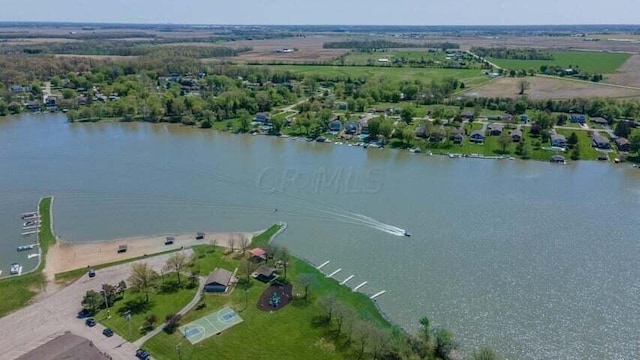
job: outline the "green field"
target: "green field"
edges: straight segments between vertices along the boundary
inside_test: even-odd
[[[429,82],[433,80],[438,81],[448,77],[452,77],[464,82],[466,86],[479,84],[489,80],[479,69],[448,69],[426,68],[392,67],[343,66],[290,65],[270,65],[269,67],[275,70],[288,71],[296,73],[314,75],[327,78],[355,78],[378,79],[382,78],[395,82],[419,80],[425,82]]]
[[[553,52],[554,60],[524,60],[504,59],[486,58],[501,67],[512,70],[526,70],[533,69],[537,72],[543,64],[549,66],[556,65],[564,68],[573,67],[589,73],[595,73],[606,74],[613,73],[632,55],[624,53],[591,52],[571,51],[560,51]]]
[[[391,51],[387,52],[375,52],[371,53],[363,52],[353,52],[347,55],[345,61],[345,65],[367,65],[368,62],[372,61],[375,65],[382,66],[390,66],[391,64],[380,63],[376,60],[384,58],[391,60],[394,58],[404,58],[414,60],[419,60],[423,59],[426,61],[430,60],[437,61],[442,63],[446,61],[446,54],[443,52],[438,52],[430,53],[426,51]]]

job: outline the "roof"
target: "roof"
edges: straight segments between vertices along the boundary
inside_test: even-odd
[[[492,123],[488,125],[488,129],[491,131],[496,130],[502,131],[504,127],[502,124]]]
[[[608,124],[609,122],[605,118],[601,117],[594,117],[593,116],[592,121],[599,124]]]
[[[458,134],[463,135],[465,134],[465,130],[462,128],[455,128],[451,130],[451,134],[453,135],[457,135]]]
[[[620,137],[615,140],[615,141],[618,146],[629,144],[629,142],[626,138]]]
[[[249,250],[249,252],[252,256],[258,257],[264,259],[266,258],[266,251],[260,248],[256,248]]]
[[[553,133],[550,137],[552,141],[555,140],[561,140],[566,141],[566,139],[564,135],[554,134]]]
[[[597,142],[598,143],[609,143],[609,140],[605,137],[602,136],[597,133],[594,133],[593,137],[593,141]]]
[[[90,340],[67,332],[42,345],[26,354],[16,359],[19,360],[82,360],[86,359],[99,360],[108,360],[110,357],[100,352],[93,344]]]
[[[228,285],[233,275],[234,274],[230,271],[222,268],[218,268],[212,272],[211,272],[205,283],[206,285],[213,284],[219,284],[224,286]]]
[[[511,131],[511,136],[512,136],[516,135],[521,137],[522,135],[522,134],[521,130],[517,129],[515,129]]]
[[[557,161],[564,161],[565,159],[565,157],[560,155],[553,155],[552,158],[552,160]]]
[[[258,276],[271,277],[276,270],[275,268],[269,266],[263,265],[262,264],[253,274],[254,276]]]
[[[483,137],[485,136],[483,132],[480,130],[476,130],[472,132],[470,136],[478,136],[478,135]]]

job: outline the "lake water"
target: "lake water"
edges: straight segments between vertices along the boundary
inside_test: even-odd
[[[10,262],[19,261],[27,270],[37,263],[14,249],[22,243],[20,213],[34,210],[40,196],[54,195],[55,234],[68,241],[91,241],[130,236],[189,231],[241,231],[262,229],[279,220],[286,221],[290,228],[277,241],[317,265],[330,259],[326,272],[342,269],[334,278],[342,280],[353,274],[350,287],[368,281],[361,290],[369,295],[386,289],[377,301],[392,320],[414,332],[419,318],[427,314],[435,325],[451,329],[467,350],[486,345],[496,348],[506,359],[637,359],[640,355],[640,170],[625,165],[585,162],[565,166],[529,161],[458,159],[379,149],[365,149],[270,137],[233,135],[177,126],[134,123],[68,124],[62,115],[25,115],[0,119],[0,268],[6,276]],[[413,237],[397,236],[407,228]]]

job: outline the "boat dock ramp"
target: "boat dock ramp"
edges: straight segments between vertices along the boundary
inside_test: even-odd
[[[321,270],[326,267],[330,263],[329,259],[320,265],[315,268],[323,273],[324,273],[327,278],[332,278],[343,270],[341,267],[331,272],[325,272]],[[356,275],[351,274],[341,281],[338,280],[340,285],[347,286],[347,283],[353,279]],[[359,290],[369,283],[368,281],[364,281],[352,288],[352,291],[355,292]],[[369,296],[370,299],[374,300],[378,297],[386,293],[386,290],[383,290]]]

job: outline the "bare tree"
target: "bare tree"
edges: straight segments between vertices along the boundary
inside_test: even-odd
[[[359,320],[354,326],[354,337],[353,339],[356,345],[358,350],[359,358],[362,358],[364,356],[365,352],[370,345],[372,340],[371,335],[373,325],[369,321]]]
[[[315,276],[309,273],[304,273],[299,276],[298,279],[300,283],[304,290],[304,300],[307,301],[310,287],[314,285],[316,283],[316,279]]]
[[[390,332],[372,324],[371,323],[372,326],[370,330],[371,346],[372,355],[374,360],[384,356],[385,353],[388,352],[390,343],[392,339]]]
[[[158,275],[148,264],[143,262],[144,263],[136,263],[132,265],[131,270],[131,274],[128,280],[131,288],[145,293],[147,303],[149,300],[149,291]]]
[[[284,277],[283,281],[286,281],[287,275],[287,266],[290,259],[290,254],[289,250],[285,247],[280,247],[275,255],[275,257],[278,261],[282,262],[284,270]]]
[[[180,273],[183,267],[185,267],[186,263],[187,263],[185,254],[182,252],[179,252],[175,253],[169,257],[166,264],[168,268],[175,270],[177,274],[178,280],[178,284],[182,283],[181,282]]]
[[[215,249],[217,245],[218,241],[216,238],[213,238],[209,243],[212,247],[212,252],[215,252]]]
[[[325,314],[326,319],[329,324],[332,321],[335,307],[336,303],[336,299],[335,294],[331,293],[323,297],[318,300],[318,305],[322,310]]]
[[[250,260],[245,258],[243,258],[240,263],[239,268],[240,268],[240,272],[245,278],[246,283],[244,284],[249,284],[251,274],[257,269],[257,264]]]
[[[532,84],[526,80],[520,80],[518,83],[519,95],[524,95],[525,91],[530,89],[530,85]]]
[[[351,316],[352,312],[351,308],[342,302],[337,301],[334,308],[334,316],[336,323],[337,327],[336,332],[336,338],[340,335],[346,321],[349,316]]]
[[[250,244],[250,239],[248,239],[245,235],[241,234],[239,240],[239,245],[242,252],[242,255],[244,255],[247,249]]]
[[[235,250],[236,242],[236,238],[234,236],[230,236],[229,241],[230,254],[231,252],[232,254]]]

